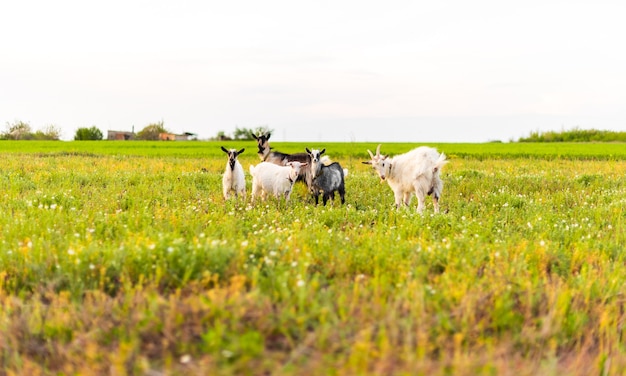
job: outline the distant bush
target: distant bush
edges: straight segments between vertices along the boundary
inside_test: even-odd
[[[223,131],[219,131],[216,136],[209,139],[215,141],[228,141],[232,140],[241,141],[254,140],[252,134],[258,135],[266,133],[270,133],[274,131],[266,126],[261,126],[254,128],[242,128],[236,127],[235,131],[230,136]]]
[[[164,120],[159,122],[150,124],[142,129],[137,135],[137,139],[142,140],[159,140],[159,135],[163,133],[170,133],[164,126]]]
[[[81,128],[77,129],[76,134],[75,132],[74,140],[101,140],[103,139],[103,135],[101,131],[95,126],[90,127],[92,128]]]
[[[620,132],[590,129],[587,130],[578,128],[571,129],[573,130],[555,132],[557,131],[538,132],[540,131],[531,132],[530,136],[525,138],[520,138],[517,142],[626,142],[626,132]]]

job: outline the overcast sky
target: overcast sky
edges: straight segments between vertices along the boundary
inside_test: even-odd
[[[589,0],[459,1],[323,1],[259,1],[153,0],[133,1],[24,0],[2,2],[0,10],[0,124],[3,132],[9,122],[26,121],[36,130],[52,124],[63,129],[63,139],[72,139],[77,128],[95,126],[102,130],[138,130],[161,119],[172,132],[196,132],[201,139],[215,136],[220,131],[266,126],[274,130],[275,141],[343,141],[478,142],[516,139],[536,130],[558,130],[576,127],[626,131],[626,1]]]

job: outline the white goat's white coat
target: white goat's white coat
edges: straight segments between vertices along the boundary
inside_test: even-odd
[[[245,149],[238,151],[235,149],[226,150],[223,146],[222,150],[227,153],[229,158],[225,170],[222,181],[223,191],[223,195],[226,200],[229,200],[231,191],[234,191],[236,199],[240,195],[245,199],[246,191],[246,185],[243,167],[237,159],[237,156],[242,153]]]
[[[302,167],[307,166],[307,163],[293,162],[288,162],[285,166],[281,166],[267,162],[262,162],[255,166],[250,165],[250,172],[253,177],[252,184],[252,190],[251,199],[253,203],[256,196],[261,195],[264,200],[267,196],[267,194],[271,194],[278,198],[282,196],[288,201],[294,184]]]
[[[382,181],[386,180],[394,193],[396,207],[409,204],[414,193],[418,199],[418,212],[423,212],[425,205],[425,195],[432,195],[435,213],[439,212],[439,202],[443,188],[443,183],[440,177],[440,170],[448,162],[445,155],[432,148],[423,146],[392,158],[380,154],[380,145],[378,145],[375,155],[368,151],[372,160],[364,163],[372,165]]]

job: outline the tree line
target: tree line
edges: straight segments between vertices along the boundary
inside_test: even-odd
[[[29,123],[18,120],[12,123],[7,123],[4,132],[0,133],[0,140],[59,140],[61,136],[61,131],[59,127],[52,125],[47,126],[40,130],[34,131]],[[266,126],[262,126],[252,129],[236,127],[234,132],[230,135],[223,131],[219,131],[211,140],[227,141],[230,140],[253,140],[252,134],[260,134],[272,131]],[[164,121],[160,121],[146,126],[134,136],[136,140],[159,140],[162,133],[172,133],[164,126]],[[102,140],[104,136],[102,131],[96,125],[89,127],[82,127],[77,129],[74,136],[74,140]]]
[[[42,129],[35,131],[32,128],[28,123],[21,121],[17,121],[11,124],[7,123],[6,129],[7,130],[0,135],[0,139],[7,140],[59,140],[61,133],[61,129],[53,125],[46,126]]]
[[[626,142],[626,132],[620,131],[613,131],[590,129],[582,129],[577,127],[570,130],[538,132],[540,131],[531,132],[530,137],[520,138],[517,142]]]

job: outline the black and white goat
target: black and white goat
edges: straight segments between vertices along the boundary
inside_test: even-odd
[[[314,149],[310,150],[306,147],[306,151],[311,161],[311,165],[310,169],[312,177],[312,193],[315,199],[316,206],[318,204],[320,192],[323,192],[323,205],[326,205],[328,199],[334,200],[335,192],[339,193],[342,205],[345,203],[345,181],[344,179],[347,174],[347,170],[343,169],[338,162],[333,162],[327,165],[321,156],[325,153],[325,149],[319,150]]]
[[[289,162],[299,162],[303,164],[311,164],[310,156],[306,153],[300,153],[288,154],[276,151],[272,151],[269,142],[271,135],[270,131],[258,136],[253,133],[251,134],[257,142],[258,148],[258,155],[263,162],[267,162],[282,166],[284,166]],[[297,181],[303,181],[311,192],[312,189],[312,181],[311,170],[307,168],[300,169]]]
[[[418,212],[423,212],[425,205],[425,195],[432,195],[435,213],[439,213],[439,201],[443,188],[443,183],[440,177],[441,168],[448,162],[444,153],[439,153],[436,149],[424,146],[416,148],[404,154],[391,158],[380,154],[380,145],[378,145],[375,156],[370,150],[367,150],[372,160],[363,163],[372,165],[382,181],[387,181],[394,194],[396,207],[409,206],[413,193],[418,197]]]
[[[243,167],[237,159],[238,155],[244,152],[244,148],[238,151],[235,149],[227,149],[222,146],[221,148],[228,156],[228,160],[222,180],[223,190],[223,195],[226,200],[229,200],[231,191],[234,191],[236,199],[240,194],[245,199],[246,191],[246,185]]]

